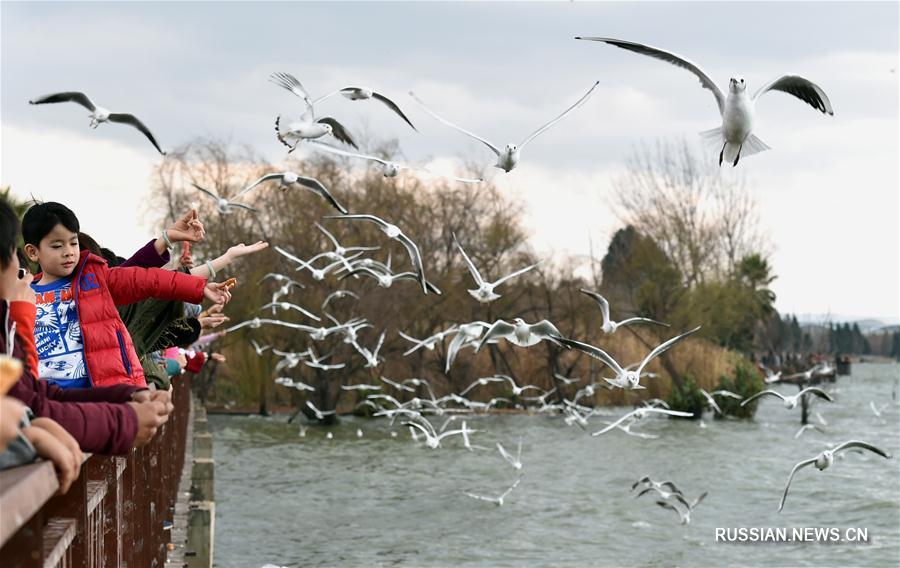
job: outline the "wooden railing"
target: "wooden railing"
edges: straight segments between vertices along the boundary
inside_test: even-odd
[[[175,409],[150,443],[122,457],[91,455],[83,463],[80,476],[64,496],[55,495],[59,486],[51,463],[41,462],[0,472],[0,565],[4,568],[33,567],[162,567],[166,560],[179,482],[185,459],[185,448],[191,401],[190,384],[185,374],[174,382],[172,399]]]

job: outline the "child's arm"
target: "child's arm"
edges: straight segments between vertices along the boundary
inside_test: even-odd
[[[198,304],[204,300],[204,289],[207,284],[207,280],[182,273],[154,268],[127,267],[108,270],[107,281],[108,289],[116,305],[126,305],[149,298],[174,301],[182,301]]]
[[[231,247],[222,255],[215,259],[196,266],[190,270],[192,275],[207,278],[215,278],[216,274],[230,264],[239,258],[259,251],[268,247],[268,243],[264,241],[259,241],[251,245],[245,245],[241,243]],[[212,267],[212,272],[210,269],[210,264]]]

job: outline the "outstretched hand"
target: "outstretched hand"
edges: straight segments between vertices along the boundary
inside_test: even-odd
[[[191,209],[181,218],[166,230],[170,241],[174,243],[184,241],[197,242],[202,240],[205,235],[205,229],[198,217],[198,213],[195,209]]]
[[[229,291],[229,287],[226,282],[208,282],[204,289],[204,294],[205,298],[211,301],[215,304],[225,304],[229,302],[231,298],[231,294]]]
[[[259,241],[251,245],[247,245],[240,243],[229,248],[226,253],[231,260],[235,260],[238,258],[263,250],[268,247],[268,243],[264,241]]]

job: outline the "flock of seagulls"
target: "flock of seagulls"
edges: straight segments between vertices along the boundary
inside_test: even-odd
[[[464,419],[459,429],[448,429],[460,416],[486,411],[501,404],[560,414],[566,423],[587,429],[597,410],[579,403],[601,389],[644,390],[643,381],[656,377],[646,369],[654,359],[701,329],[697,327],[676,335],[654,347],[639,363],[623,366],[604,349],[564,336],[552,322],[543,320],[532,323],[516,318],[508,320],[457,322],[422,339],[400,332],[400,336],[411,345],[402,355],[407,357],[421,349],[432,350],[452,336],[447,352],[447,373],[461,349],[472,348],[477,353],[486,345],[504,341],[526,349],[546,341],[566,349],[575,349],[604,364],[615,376],[581,386],[581,380],[555,375],[556,387],[548,391],[535,385],[521,385],[507,375],[479,377],[463,391],[438,398],[428,380],[417,378],[395,381],[382,376],[379,384],[340,385],[342,390],[356,392],[361,399],[358,405],[370,407],[375,415],[394,421],[400,418],[414,440],[435,451],[448,439],[459,438],[467,451],[490,451],[472,442],[479,430],[470,429]],[[319,196],[340,214],[324,216],[325,220],[374,223],[388,239],[402,244],[413,270],[395,273],[390,263],[362,257],[382,246],[343,247],[334,235],[316,222],[334,248],[305,260],[280,247],[273,248],[296,266],[295,271],[308,271],[315,282],[340,273],[341,279],[370,277],[386,288],[401,280],[415,281],[424,294],[442,294],[427,278],[421,252],[413,237],[396,225],[375,215],[349,212],[320,180],[290,171],[267,173],[229,199],[193,183],[196,190],[215,202],[215,210],[224,216],[239,211],[255,213],[255,207],[239,200],[265,184],[275,184],[282,191],[297,187]],[[670,51],[638,43],[605,37],[579,37],[575,39],[600,42],[673,64],[694,74],[715,97],[722,124],[702,134],[717,145],[720,166],[726,160],[736,167],[741,158],[769,149],[754,133],[757,100],[772,90],[790,94],[825,114],[833,115],[833,108],[823,88],[798,75],[783,75],[765,84],[750,97],[745,79],[732,76],[723,90],[695,63]],[[275,117],[276,139],[292,153],[301,145],[318,151],[378,164],[385,177],[395,177],[405,170],[416,175],[437,176],[428,170],[361,153],[349,130],[337,118],[317,114],[317,105],[336,96],[352,101],[377,100],[416,132],[416,127],[395,101],[373,88],[348,86],[314,99],[298,79],[288,72],[275,72],[269,80],[301,100],[299,117]],[[360,317],[341,323],[325,311],[331,302],[360,297],[350,290],[337,290],[328,295],[320,308],[333,325],[313,326],[270,318],[254,318],[228,327],[227,332],[270,325],[292,329],[316,343],[336,334],[353,347],[374,375],[385,359],[380,354],[387,333],[382,331],[373,347],[362,346],[357,332],[374,325]],[[499,146],[433,112],[412,91],[408,94],[431,118],[485,145],[496,157],[494,166],[508,173],[517,166],[526,145],[584,105],[600,85],[598,80],[569,107],[518,142]],[[141,132],[160,154],[165,154],[149,129],[134,114],[115,112],[96,106],[85,93],[72,91],[51,94],[29,101],[33,105],[73,102],[89,110],[91,129],[105,122],[127,124]],[[690,501],[671,481],[656,482],[644,476],[631,489],[641,488],[637,498],[650,493],[658,497],[658,506],[677,512],[681,524],[688,524],[707,492]],[[692,417],[691,413],[669,409],[664,401],[652,400],[591,433],[595,437],[614,432],[644,439],[659,437],[631,429],[650,417]],[[342,370],[347,362],[331,360],[332,354],[318,355],[311,346],[304,352],[283,351],[249,341],[257,356],[278,356],[277,373],[307,366],[324,372]],[[479,304],[488,304],[501,297],[496,288],[535,269],[536,263],[488,282],[454,234],[453,241],[476,287],[467,291]],[[280,286],[259,310],[299,314],[318,323],[323,318],[303,306],[281,299],[305,285],[284,274],[271,272],[258,282],[273,281]],[[742,405],[772,397],[780,398],[787,410],[794,409],[802,398],[810,394],[834,404],[834,398],[819,387],[807,387],[791,397],[770,388],[743,400],[741,396],[725,390],[702,393],[710,409],[722,414],[715,397],[739,399]],[[848,450],[868,451],[889,459],[888,453],[867,442],[851,440],[796,464],[791,471],[778,510],[782,510],[796,473],[812,464],[823,471],[833,464],[835,454]],[[522,437],[513,455],[499,442],[495,445],[500,458],[517,472],[516,480],[496,497],[464,492],[469,498],[502,506],[523,479]],[[638,324],[668,327],[665,323],[641,317],[612,321],[608,301],[596,291],[580,290],[598,305],[602,319],[600,331],[608,335],[623,327]],[[492,383],[504,383],[511,395],[480,402],[465,396]],[[766,376],[766,384],[809,381],[818,371],[814,370],[785,378],[779,373]],[[307,394],[317,388],[289,376],[278,376],[275,383]],[[322,421],[336,414],[334,409],[320,410],[307,398],[305,406],[311,416]],[[476,185],[482,178],[446,177],[451,181]],[[579,387],[571,399],[564,397],[559,388]],[[429,417],[447,417],[439,429]],[[328,139],[353,148],[355,152],[324,142]],[[322,267],[315,264],[324,258],[329,262]],[[874,414],[882,412],[872,404]]]

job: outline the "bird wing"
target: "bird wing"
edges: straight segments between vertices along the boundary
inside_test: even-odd
[[[723,389],[719,389],[710,393],[715,396],[724,396],[732,398],[738,400],[742,400],[743,397],[733,392]]]
[[[694,413],[673,410],[662,408],[653,407],[651,408],[646,408],[642,409],[644,413],[655,413],[667,415],[671,416],[688,417],[692,417]]]
[[[511,464],[515,463],[515,460],[505,449],[499,442],[496,445],[500,454],[505,460]]]
[[[464,494],[472,498],[479,500],[495,503],[499,500],[495,498],[486,497],[478,495],[468,492],[464,492]]]
[[[761,391],[749,397],[742,401],[741,406],[744,406],[750,402],[755,399],[763,396],[767,394],[776,396],[782,400],[785,400],[785,397],[779,393],[779,392],[767,389],[768,390]]]
[[[861,441],[853,440],[842,443],[831,451],[835,454],[839,451],[851,448],[860,448],[868,450],[877,454],[885,458],[890,459],[892,456],[886,452],[872,445]]]
[[[349,152],[324,143],[313,140],[309,140],[309,144],[326,152],[351,158],[357,158],[367,160],[374,161],[385,166],[388,162],[386,160],[373,156],[359,153]]]
[[[297,183],[311,190],[319,195],[329,202],[331,206],[338,210],[341,214],[347,214],[348,210],[338,202],[326,187],[318,180],[314,178],[305,176],[298,176]]]
[[[283,173],[272,173],[264,176],[260,178],[256,181],[244,189],[239,192],[235,197],[235,199],[239,198],[246,193],[257,186],[267,181],[274,180],[279,179],[277,180],[283,179],[284,175]]]
[[[501,155],[501,151],[495,146],[483,138],[452,123],[441,117],[426,107],[418,97],[414,93],[410,92],[410,96],[429,114],[440,122],[486,145],[492,152],[499,157]]]
[[[87,95],[81,92],[61,92],[43,96],[29,101],[29,103],[34,105],[41,104],[65,102],[74,102],[82,106],[92,112],[96,111],[96,106],[92,102]]]
[[[701,329],[701,325],[682,334],[672,338],[654,348],[642,361],[636,371],[638,375],[640,375],[644,367],[654,358],[667,350],[688,336],[697,332]]]
[[[504,282],[527,272],[533,269],[538,266],[541,262],[538,262],[524,268],[520,269],[497,280],[493,284],[494,288],[498,286]]]
[[[567,115],[585,102],[599,84],[597,80],[588,91],[575,103],[559,115],[533,132],[519,145],[519,149],[521,149],[532,140],[545,131],[554,125]]]
[[[610,321],[609,305],[607,300],[603,296],[598,293],[584,289],[580,289],[579,291],[591,298],[596,302],[597,302],[601,310],[604,325],[608,324]]]
[[[708,494],[708,492],[704,492],[696,499],[690,504],[689,508],[692,510],[698,506],[705,498]]]
[[[332,128],[332,135],[338,140],[358,149],[358,146],[347,130],[342,124],[332,117],[324,117],[317,120],[318,123],[329,124]]]
[[[210,191],[200,186],[195,183],[191,182],[191,185],[201,192],[218,201],[219,197],[217,195]]]
[[[382,219],[374,215],[368,214],[343,214],[341,215],[327,215],[322,217],[326,219],[337,219],[360,220],[366,220],[374,222],[379,225],[382,229],[386,228],[388,224]]]
[[[560,338],[559,342],[568,347],[577,349],[609,366],[617,375],[623,374],[625,372],[615,359],[603,350],[588,344],[565,338]]]
[[[562,334],[554,324],[547,320],[542,320],[528,327],[531,333],[542,337],[553,339],[561,338]]]
[[[790,486],[793,478],[795,474],[798,470],[813,464],[816,462],[816,458],[810,458],[810,459],[802,461],[796,464],[792,470],[790,474],[782,496],[780,504],[778,510],[779,512],[783,509]]]
[[[601,430],[592,433],[592,436],[598,436],[603,434],[615,428],[621,424],[621,423],[635,415],[636,411],[632,411],[621,417],[617,420]]]
[[[667,327],[671,327],[670,325],[659,321],[648,318],[642,317],[632,317],[618,322],[619,327],[636,323],[650,323]]]
[[[724,112],[725,95],[707,74],[696,64],[686,58],[670,52],[654,47],[632,42],[610,38],[596,37],[575,37],[579,39],[593,41],[600,41],[620,48],[668,62],[689,71],[699,78],[702,87],[711,91],[715,97],[720,113]]]
[[[470,273],[475,281],[477,286],[483,286],[484,281],[476,267],[459,242],[454,232],[452,234],[454,242],[462,255]]]
[[[799,392],[797,396],[808,393],[813,394],[830,402],[834,402],[834,399],[827,393],[819,388],[815,387],[808,387]]]
[[[722,414],[722,412],[718,405],[713,398],[707,391],[703,389],[699,389],[699,391],[706,399],[710,405],[717,413]]]
[[[313,104],[306,89],[303,86],[292,74],[284,72],[273,72],[270,77],[269,80],[287,90],[303,100],[310,112],[313,108]]]
[[[108,117],[109,121],[123,124],[127,124],[132,126],[144,134],[146,137],[161,155],[166,155],[166,152],[162,150],[151,132],[138,118],[131,114],[127,113],[111,113]]]
[[[519,484],[521,480],[521,476],[515,480],[515,481],[502,495],[501,493],[500,499],[503,499],[511,493]]]
[[[371,97],[378,100],[384,104],[404,120],[413,130],[418,131],[407,117],[401,110],[398,105],[391,100],[385,96],[377,92],[373,92]]]
[[[295,256],[280,247],[280,246],[276,245],[273,248],[279,253],[298,264],[302,267],[307,267],[309,266],[307,262]]]
[[[418,247],[408,236],[401,232],[401,233],[397,238],[404,246],[407,250],[411,261],[416,270],[423,289],[423,292],[427,294],[428,290],[424,272],[424,267]]]
[[[503,320],[497,320],[488,330],[481,339],[476,348],[476,352],[489,341],[496,338],[507,337],[515,331],[515,326]]]
[[[772,90],[784,92],[797,98],[823,113],[830,115],[834,114],[831,103],[825,92],[819,86],[800,76],[796,75],[784,75],[763,86],[751,97],[754,101],[759,98],[762,94]]]
[[[228,205],[232,207],[236,207],[239,208],[253,212],[257,212],[257,209],[245,204],[229,201]]]
[[[682,491],[679,489],[677,487],[672,481],[665,481],[661,483],[660,484],[661,487],[668,487],[670,490],[670,492],[678,494],[682,494]]]

